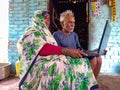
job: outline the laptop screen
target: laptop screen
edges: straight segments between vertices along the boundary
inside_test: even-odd
[[[98,50],[98,51],[99,54],[104,53],[102,52],[106,49],[108,41],[110,35],[111,29],[111,27],[108,20],[107,19],[104,27],[104,30],[102,36]]]

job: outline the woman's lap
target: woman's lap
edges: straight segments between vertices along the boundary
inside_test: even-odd
[[[93,86],[98,84],[97,83],[94,77],[93,73],[91,69],[90,64],[88,59],[78,59],[72,58],[70,59],[65,62],[63,61],[65,60],[60,61],[62,60],[55,60],[45,61],[38,63],[34,65],[34,69],[32,69],[32,73],[31,74],[30,73],[28,78],[30,78],[26,81],[26,85],[27,83],[29,87],[30,86],[34,87],[34,89],[39,90],[58,90],[56,89],[64,90],[65,88],[69,88],[68,90],[70,89],[75,90],[80,90],[78,89],[83,90],[81,89],[85,90],[89,89]],[[34,83],[35,82],[37,83]]]

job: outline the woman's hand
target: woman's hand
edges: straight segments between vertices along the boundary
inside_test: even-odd
[[[62,52],[63,52],[64,55],[66,55],[76,58],[82,58],[83,56],[87,56],[87,54],[83,52],[83,51],[79,49],[67,48],[63,48]]]

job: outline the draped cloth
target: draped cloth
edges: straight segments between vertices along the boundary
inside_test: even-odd
[[[98,85],[96,80],[93,74],[92,70],[90,66],[89,60],[86,58],[72,58],[68,56],[61,55],[57,55],[41,56],[39,55],[36,60],[35,63],[29,72],[26,79],[21,88],[23,89],[21,90],[95,90],[95,88],[98,88]],[[54,44],[52,45],[57,45],[56,41],[55,40],[44,23],[42,15],[40,10],[37,10],[34,15],[33,20],[33,25],[27,28],[24,34],[18,41],[17,46],[19,55],[20,65],[20,80],[23,78],[29,67],[35,57],[39,52],[40,49],[47,43]]]

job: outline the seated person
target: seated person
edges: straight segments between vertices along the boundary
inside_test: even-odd
[[[80,50],[84,50],[81,46],[79,42],[78,35],[74,32],[72,31],[74,31],[75,23],[75,18],[73,12],[69,10],[68,10],[64,11],[64,12],[60,14],[60,21],[62,28],[61,32],[60,30],[59,30],[53,33],[53,35],[59,46],[73,48],[79,48]],[[94,58],[90,58],[91,67],[92,67],[95,77],[97,78],[100,71],[102,60],[102,58],[100,57],[92,57]]]
[[[20,63],[20,81],[19,86],[20,90],[94,90],[98,88],[98,85],[95,78],[93,73],[88,59],[84,58],[82,58],[82,55],[86,55],[84,52],[78,49],[70,48],[63,48],[60,46],[58,46],[55,40],[49,31],[46,25],[45,24],[40,10],[37,10],[35,13],[33,18],[33,22],[34,22],[32,26],[27,28],[25,33],[24,34],[18,41],[17,46],[19,55]],[[32,67],[29,71],[29,68],[32,64]],[[67,57],[67,56],[72,56],[68,58]]]

